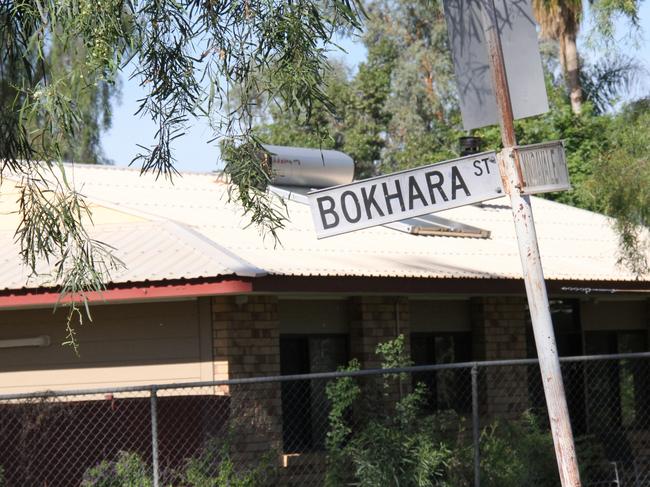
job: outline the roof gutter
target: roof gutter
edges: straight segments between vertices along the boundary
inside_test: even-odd
[[[118,302],[141,301],[199,297],[226,294],[250,293],[253,289],[251,280],[234,279],[211,282],[194,282],[173,284],[165,283],[157,283],[135,284],[129,287],[120,287],[74,295],[67,295],[62,298],[60,293],[53,291],[42,291],[34,290],[23,293],[0,295],[0,309],[11,308],[29,308],[70,304],[72,302],[81,302],[85,300],[90,303],[103,304]]]
[[[630,289],[608,288],[577,287],[561,287],[562,291],[566,291],[573,292],[583,293],[587,295],[594,293],[599,293],[614,294],[623,293],[632,294],[636,293],[641,294],[646,294],[650,293],[650,289]]]

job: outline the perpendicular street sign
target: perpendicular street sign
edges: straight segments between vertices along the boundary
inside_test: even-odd
[[[440,211],[496,198],[503,195],[503,187],[494,152],[486,152],[461,158],[372,178],[348,184],[310,192],[308,196],[317,235],[319,239]]]
[[[515,147],[521,171],[522,183],[521,190],[522,194],[533,194],[557,191],[562,191],[571,189],[568,170],[563,143],[562,141],[549,142]]]
[[[468,130],[498,123],[499,118],[490,73],[488,54],[483,25],[486,11],[492,8],[492,3],[487,0],[444,0],[444,9],[452,56],[456,81],[460,97],[460,105],[464,128]],[[494,0],[495,16],[505,60],[505,67],[514,118],[519,119],[548,112],[548,102],[537,38],[537,31],[530,0]]]

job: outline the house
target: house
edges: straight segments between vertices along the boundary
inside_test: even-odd
[[[315,238],[309,207],[285,198],[288,220],[276,240],[250,225],[238,206],[229,200],[227,184],[216,174],[184,174],[170,182],[140,175],[138,170],[104,166],[68,165],[69,177],[93,209],[93,237],[112,246],[125,267],[113,272],[105,292],[89,294],[93,321],[77,327],[80,356],[61,344],[65,339],[65,309],[51,310],[60,297],[45,277],[33,278],[20,263],[15,241],[17,180],[4,179],[0,199],[0,306],[0,394],[203,381],[284,374],[330,371],[355,356],[366,369],[380,366],[374,351],[378,344],[403,333],[415,364],[522,358],[534,356],[520,264],[510,209],[506,198],[444,211],[432,219],[399,228],[377,227],[322,240]],[[534,197],[533,206],[560,354],[571,355],[647,351],[650,316],[649,283],[617,264],[618,240],[610,219],[601,215]],[[279,422],[283,405],[278,386],[257,398]],[[582,292],[584,288],[617,290],[603,294]],[[507,410],[509,405],[501,400],[492,407]],[[228,396],[228,389],[218,389],[215,394]],[[285,450],[300,449],[300,445],[284,445]]]

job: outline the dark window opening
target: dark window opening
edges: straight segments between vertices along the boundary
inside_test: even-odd
[[[627,432],[633,429],[645,428],[645,424],[639,424],[642,411],[647,411],[650,406],[647,384],[647,378],[650,371],[647,361],[631,359],[627,360],[613,359],[584,364],[589,378],[585,385],[587,396],[587,409],[590,431],[595,433],[602,440],[607,456],[612,460],[625,462],[634,457]],[[647,331],[591,331],[585,333],[586,353],[592,355],[642,352],[647,350]]]
[[[588,385],[588,392],[591,397],[610,397],[606,408],[591,407],[590,416],[594,417],[594,424],[612,424],[627,428],[634,427],[637,421],[637,412],[650,407],[650,403],[645,385],[649,371],[646,361],[628,360],[613,360],[598,363],[599,372],[592,374],[593,378]],[[632,353],[643,352],[647,350],[647,331],[597,331],[585,333],[586,353],[591,355]],[[602,423],[599,419],[607,420]]]
[[[579,300],[550,299],[549,304],[559,356],[578,356],[583,354],[581,321],[579,304]],[[532,358],[537,358],[537,353],[529,315],[527,315],[528,322],[527,331],[527,340],[528,356]]]
[[[326,382],[321,380],[301,380],[282,383],[283,446],[286,453],[323,450],[328,424],[328,403],[325,390]],[[281,335],[280,340],[281,375],[304,374],[335,371],[338,367],[347,364],[349,356],[347,335]]]
[[[458,412],[463,413],[471,411],[471,376],[468,369],[458,369],[417,373],[413,374],[413,384],[422,383],[427,387],[427,404],[430,410],[452,409]],[[448,333],[411,333],[411,355],[414,365],[425,365],[467,362],[471,360],[471,332],[465,332]]]
[[[549,304],[558,352],[560,357],[583,355],[582,333],[579,301],[567,299],[550,299]],[[585,402],[584,375],[583,363],[563,363],[562,370],[568,408],[574,434],[579,435],[584,434],[587,429],[587,414]],[[528,377],[529,396],[533,410],[542,417],[546,417],[546,406],[539,366],[529,366]],[[537,352],[531,323],[528,316],[527,337],[528,357],[537,359]]]
[[[628,462],[634,457],[628,438],[629,430],[643,427],[639,423],[640,412],[650,408],[650,397],[644,384],[650,373],[650,368],[644,360],[630,360],[611,359],[585,362],[563,362],[562,369],[564,384],[574,435],[579,436],[585,435],[594,436],[602,446],[609,461]],[[550,305],[559,356],[619,354],[647,351],[648,337],[646,330],[632,331],[614,330],[581,332],[581,323],[578,300],[550,300]],[[538,366],[531,366],[529,370],[529,393],[532,405],[542,417],[546,417],[544,394]],[[531,325],[528,329],[529,356],[537,357]]]

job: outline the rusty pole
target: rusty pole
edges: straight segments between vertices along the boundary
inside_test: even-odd
[[[483,7],[483,21],[490,67],[500,120],[502,140],[504,148],[500,155],[499,166],[504,185],[510,197],[522,268],[540,367],[560,478],[562,487],[580,487],[581,483],[558,354],[551,317],[531,205],[530,197],[521,193],[522,178],[516,151],[516,140],[514,128],[514,120],[502,49],[497,27],[496,11],[493,0],[485,0]]]

